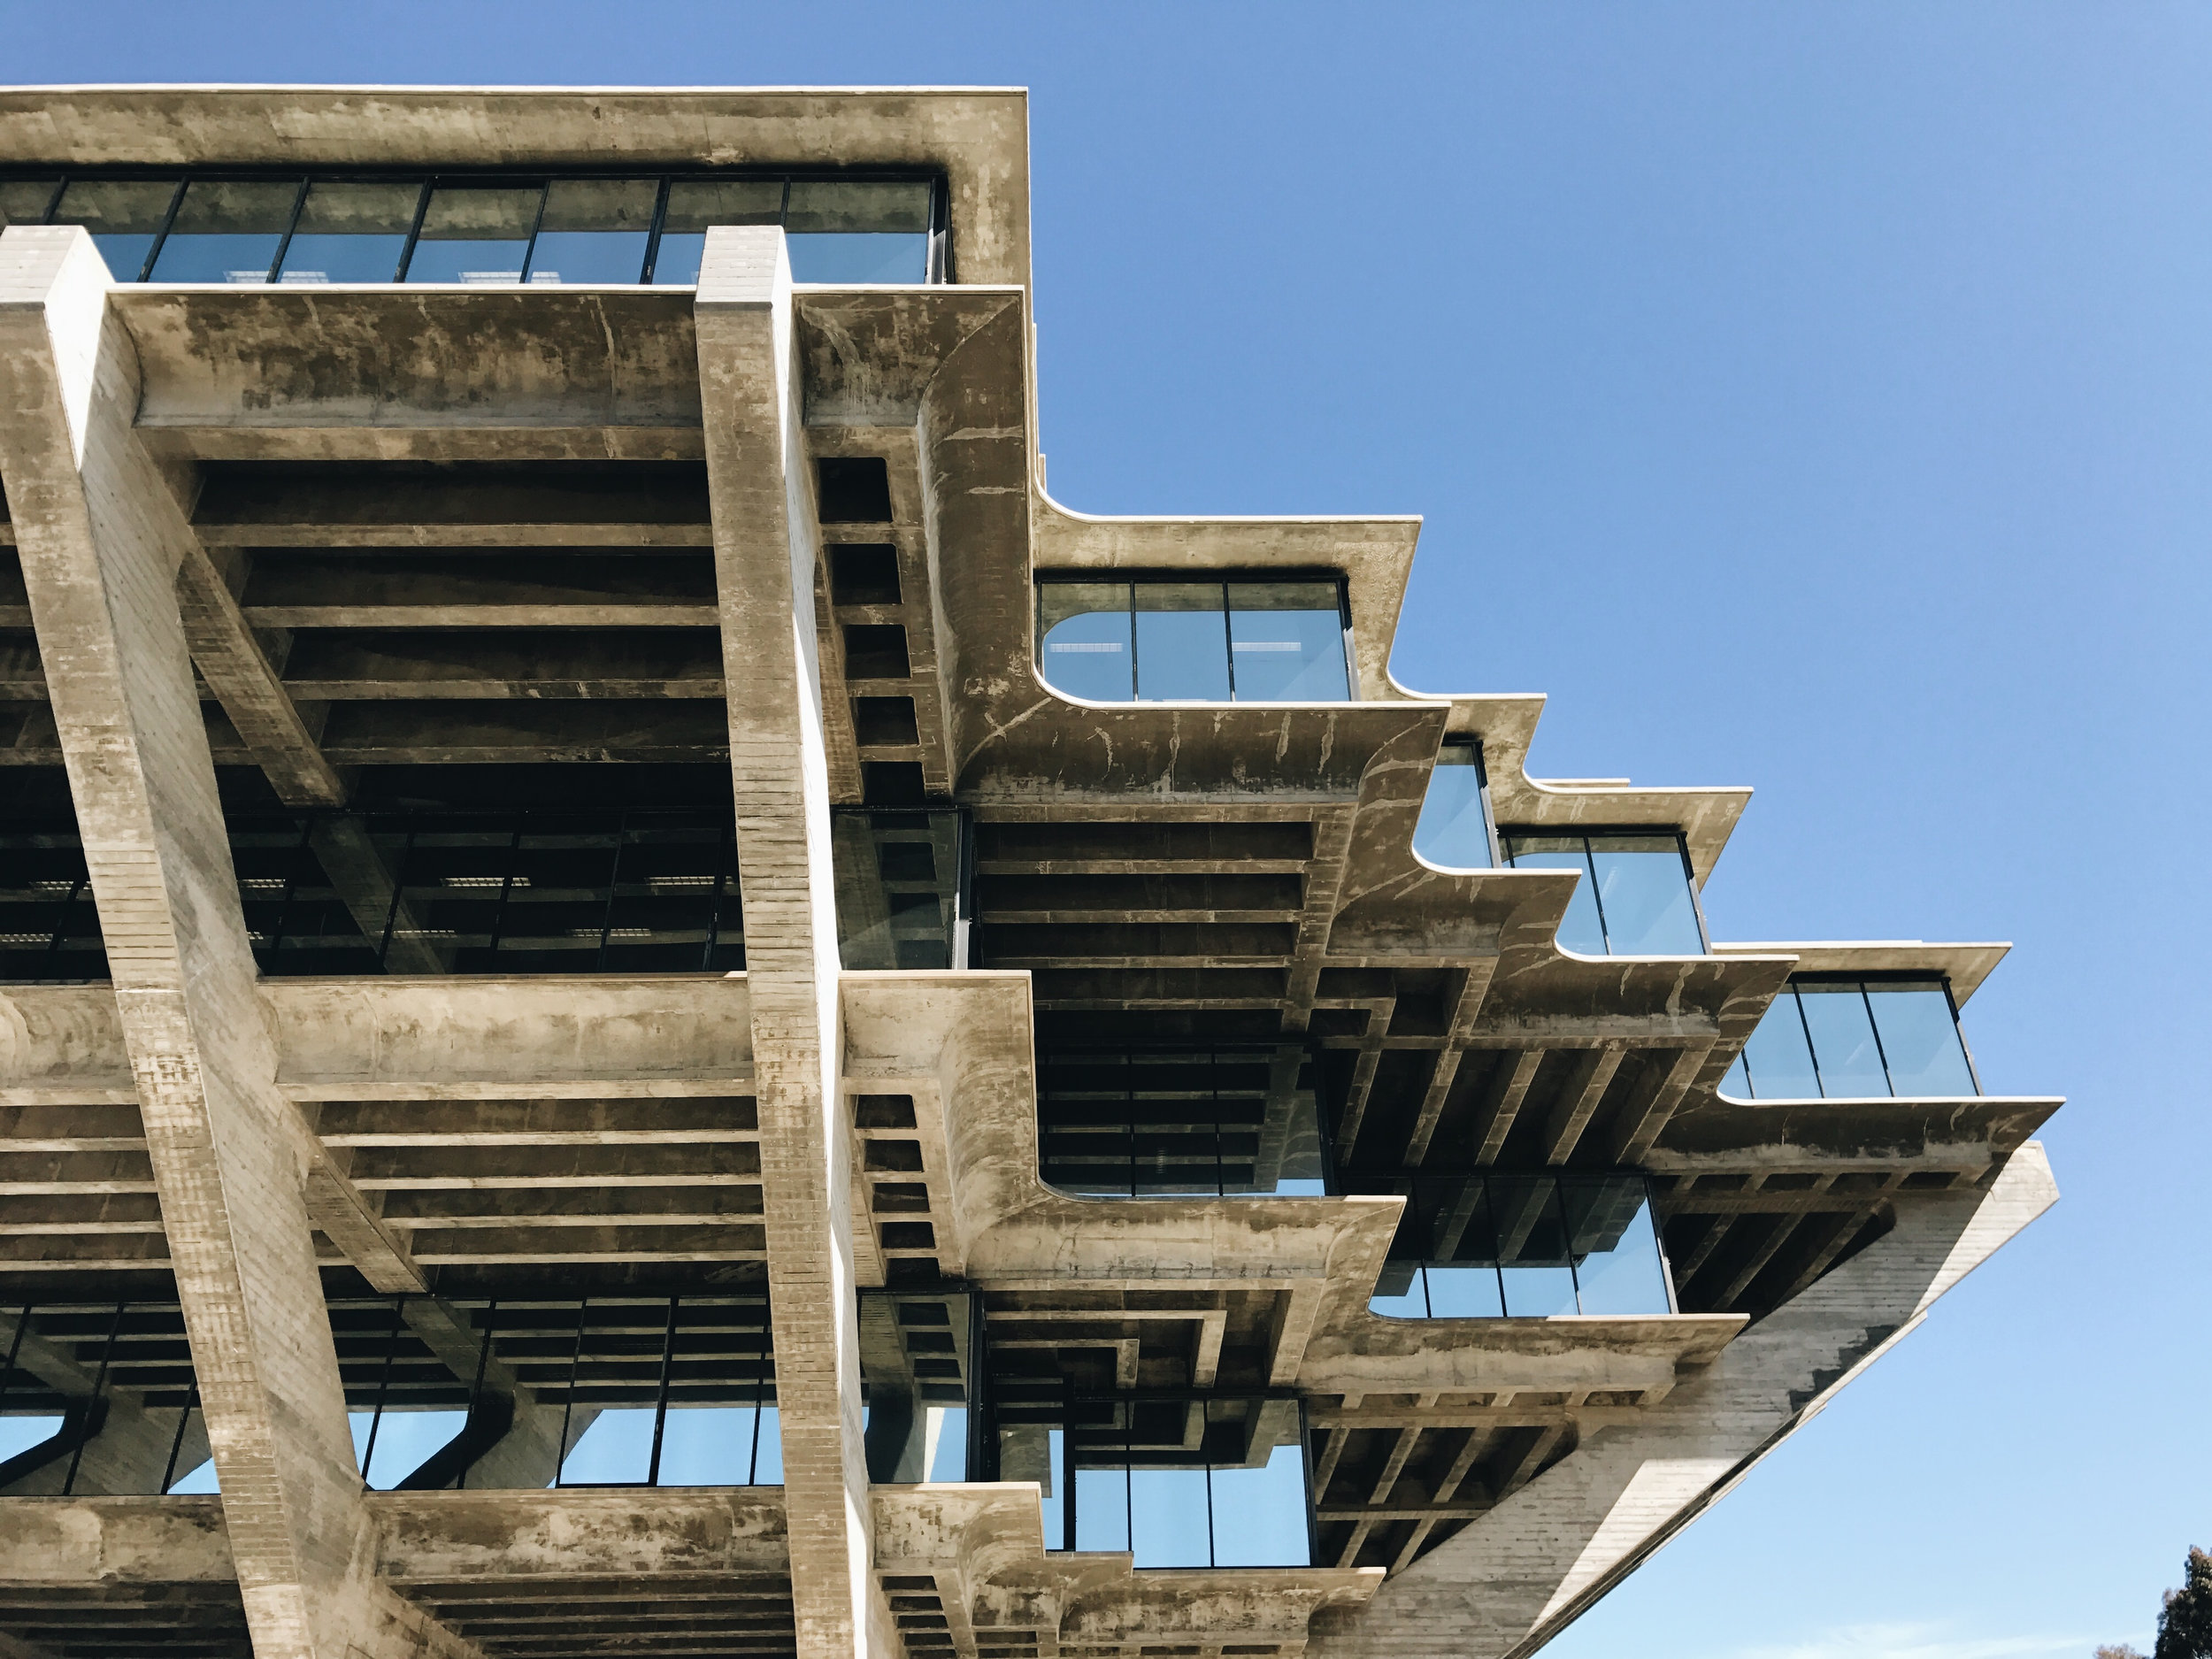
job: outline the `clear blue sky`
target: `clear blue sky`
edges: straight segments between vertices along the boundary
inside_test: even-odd
[[[1539,771],[1758,787],[1706,899],[1720,937],[2012,939],[2017,949],[1968,1010],[1969,1034],[1993,1088],[2072,1096],[2047,1134],[2065,1202],[1946,1303],[1928,1326],[1551,1650],[1571,1659],[2036,1659],[2147,1634],[2189,1543],[2212,1544],[2212,1165],[2205,1097],[2208,533],[2212,531],[2212,9],[2176,4],[1557,5],[1388,7],[451,4],[123,6],[82,1],[12,11],[3,73],[14,80],[1025,84],[1032,88],[1043,434],[1056,495],[1094,511],[1420,511],[1428,523],[1394,665],[1417,687],[1550,692]]]

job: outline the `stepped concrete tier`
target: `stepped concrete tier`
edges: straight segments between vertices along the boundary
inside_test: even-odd
[[[1410,692],[1388,671],[1418,519],[1102,518],[1054,503],[1037,445],[1025,98],[1019,91],[73,88],[0,89],[0,1652],[12,1656],[1018,1659],[1529,1654],[1702,1510],[2056,1196],[2035,1132],[2060,1102],[1983,1094],[1956,1022],[2002,945],[1712,942],[1697,899],[1750,793],[1530,776],[1539,695]]]

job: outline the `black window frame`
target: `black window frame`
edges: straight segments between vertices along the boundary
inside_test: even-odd
[[[1961,1018],[1959,1001],[1948,972],[1888,969],[1863,971],[1820,970],[1792,973],[1761,1016],[1761,1023],[1771,1016],[1775,1006],[1787,996],[1798,1021],[1822,1100],[1857,1100],[1863,1096],[1827,1094],[1819,1058],[1797,989],[1801,984],[1855,985],[1860,987],[1891,1099],[1912,1099],[1898,1091],[1887,1057],[1886,1043],[1864,987],[1870,984],[1911,985],[1941,989],[1977,1100],[1988,1098]],[[1743,1064],[1753,1091],[1747,1096],[1726,1095],[1729,1100],[1794,1099],[1791,1096],[1759,1096],[1740,1047],[1730,1063],[1729,1071]]]
[[[300,188],[264,285],[274,288],[310,186],[317,182],[418,182],[420,186],[412,222],[391,285],[404,284],[431,196],[439,187],[536,184],[541,190],[538,218],[525,245],[520,286],[526,287],[549,185],[557,179],[654,179],[658,190],[639,279],[632,284],[573,286],[653,286],[671,184],[687,180],[780,180],[787,186],[780,219],[788,211],[789,186],[795,182],[929,182],[931,190],[923,287],[954,283],[949,177],[942,169],[922,166],[838,167],[754,165],[727,167],[615,165],[547,167],[484,167],[239,165],[214,163],[180,168],[121,164],[90,166],[13,165],[0,168],[0,180],[56,180],[39,224],[50,225],[69,185],[79,179],[173,183],[163,219],[136,275],[115,274],[117,283],[149,283],[188,187],[198,178],[228,181],[297,181]]]
[[[1229,633],[1228,587],[1240,583],[1328,583],[1335,586],[1348,703],[1361,701],[1348,575],[1343,571],[1317,567],[1256,570],[1248,568],[1189,570],[1055,567],[1033,572],[1033,660],[1039,680],[1057,695],[1069,695],[1052,682],[1043,665],[1043,591],[1048,586],[1122,584],[1131,588],[1131,696],[1124,701],[1133,706],[1170,700],[1140,698],[1136,694],[1139,670],[1134,624],[1134,589],[1141,585],[1202,586],[1210,583],[1223,588],[1224,645],[1230,693],[1227,703],[1237,703],[1233,646]]]
[[[1492,830],[1502,868],[1517,868],[1504,847],[1511,838],[1581,839],[1586,864],[1592,859],[1589,841],[1610,836],[1656,838],[1671,836],[1676,842],[1703,949],[1701,956],[1714,956],[1711,935],[1703,910],[1695,867],[1688,849],[1686,833],[1677,825],[1615,825],[1552,826],[1520,825],[1504,826],[1493,822]],[[1601,895],[1595,886],[1594,862],[1580,873],[1593,880],[1592,899],[1597,910],[1608,960],[1614,958]]]

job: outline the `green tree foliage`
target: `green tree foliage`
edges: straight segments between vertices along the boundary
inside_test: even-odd
[[[2165,1594],[2153,1659],[2212,1659],[2212,1554],[2193,1547],[2188,1552],[2184,1586]]]

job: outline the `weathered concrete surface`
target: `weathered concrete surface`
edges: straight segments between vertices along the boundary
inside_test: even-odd
[[[1021,88],[500,88],[121,86],[0,89],[0,163],[171,165],[199,162],[301,168],[680,165],[921,166],[944,169],[951,188],[952,259],[956,280],[1025,285],[1030,280],[1026,89]]]
[[[105,1400],[105,1417],[98,1432],[69,1457],[61,1458],[0,1489],[9,1497],[58,1494],[67,1484],[73,1494],[84,1495],[140,1494],[157,1490],[173,1459],[179,1472],[195,1468],[210,1455],[204,1414],[194,1412],[180,1440],[175,1408],[150,1412],[138,1393],[118,1386],[78,1362],[66,1347],[25,1331],[19,1311],[0,1311],[0,1345],[12,1356],[17,1376],[28,1375],[72,1401]]]
[[[323,1153],[275,1087],[276,1051],[259,1001],[173,584],[190,533],[176,499],[129,427],[138,396],[134,350],[107,303],[107,269],[82,230],[15,227],[0,237],[0,462],[103,930],[250,1621],[263,1655],[336,1659],[350,1643],[368,1652],[418,1650],[441,1634],[374,1585],[361,1565],[365,1530],[343,1400],[312,1251],[306,1186]]]
[[[454,1583],[616,1578],[625,1575],[783,1574],[789,1571],[782,1491],[771,1487],[720,1489],[397,1492],[371,1494],[365,1501],[376,1523],[376,1571],[388,1581]]]
[[[818,558],[811,472],[803,448],[787,257],[780,228],[749,227],[710,230],[697,291],[700,365],[726,679],[749,688],[728,710],[774,1339],[799,1649],[803,1658],[891,1651],[894,1626],[869,1565],[868,1485],[863,1434],[847,1122],[836,1083],[839,1041],[838,954],[827,777],[811,581]]]
[[[0,1500],[0,1534],[7,1542],[0,1553],[0,1585],[65,1587],[93,1584],[145,1585],[224,1582],[237,1577],[221,1498],[212,1496],[12,1498]]]
[[[1824,1406],[1832,1394],[1921,1322],[1936,1300],[2056,1200],[2056,1190],[2039,1146],[2024,1147],[1989,1188],[1901,1201],[1895,1229],[1729,1344],[1703,1374],[1686,1381],[1631,1426],[1599,1427],[1567,1458],[1389,1582],[1365,1609],[1320,1620],[1311,1650],[1330,1659],[1382,1659],[1386,1655],[1515,1659],[1535,1650]]]

